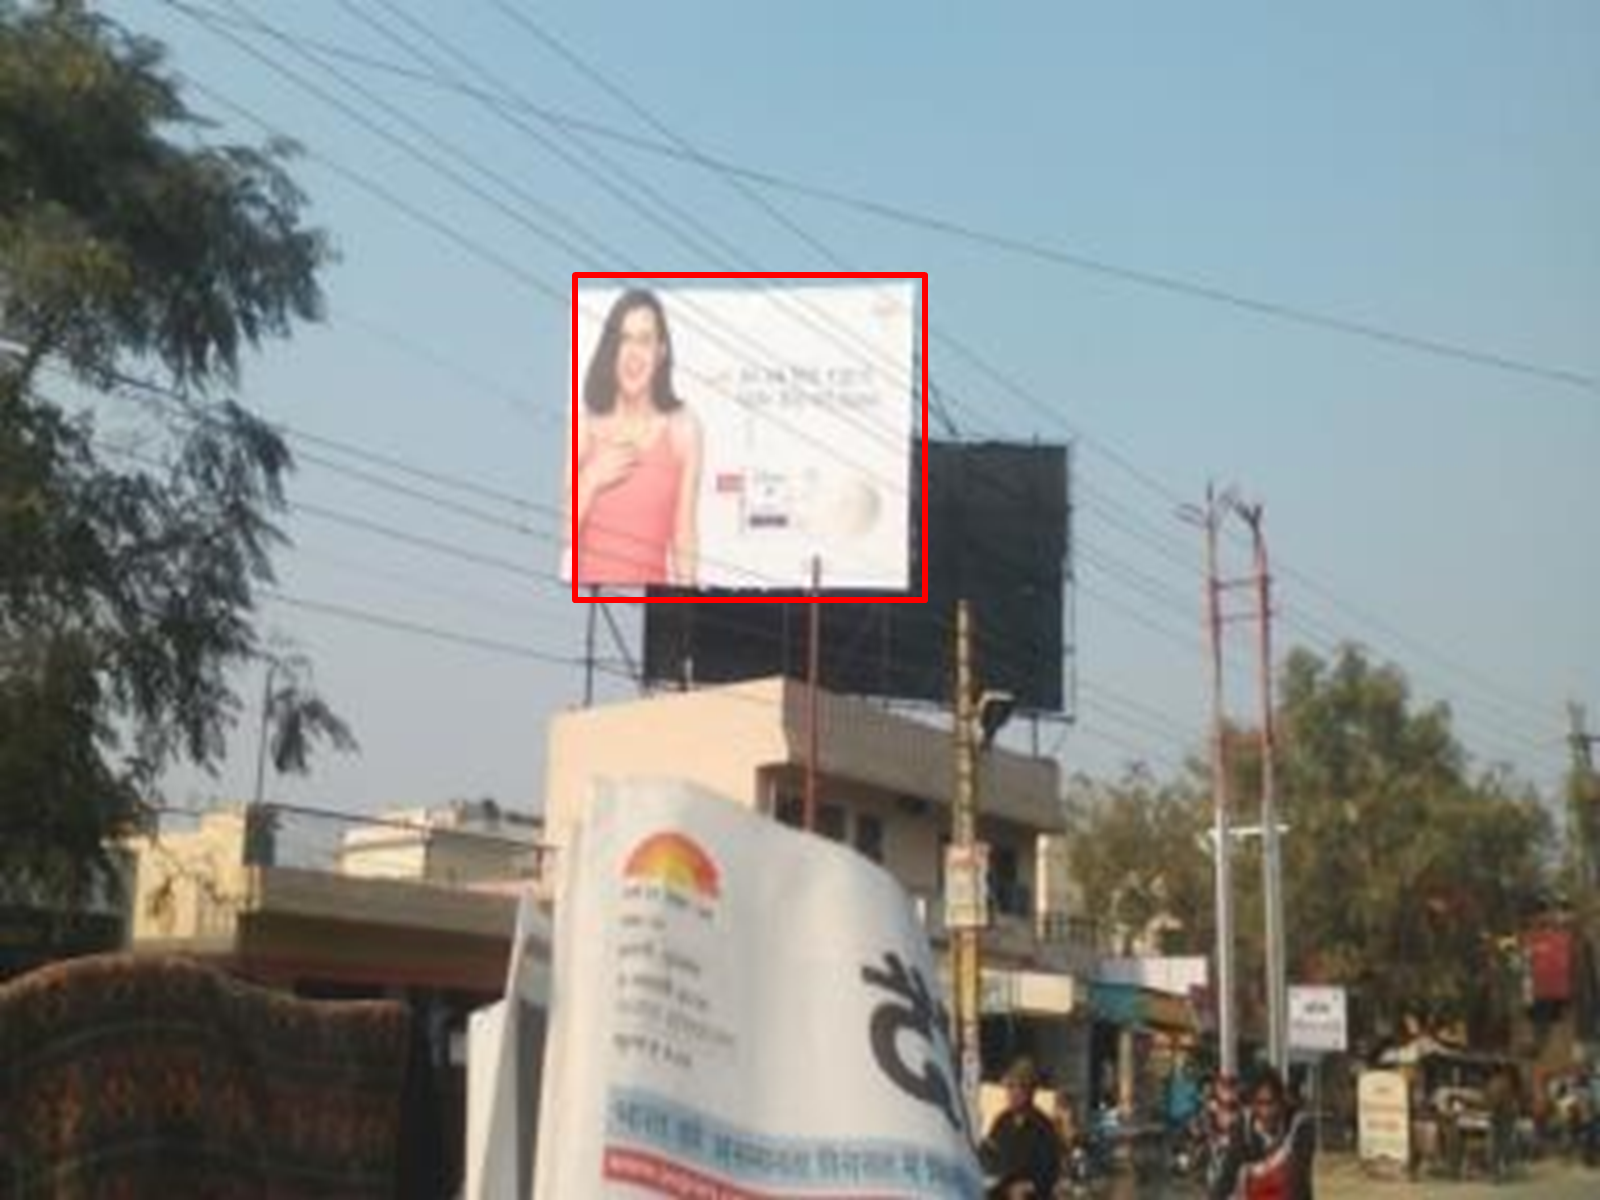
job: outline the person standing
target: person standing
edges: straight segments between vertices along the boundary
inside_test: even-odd
[[[1513,1158],[1513,1150],[1519,1108],[1516,1081],[1511,1068],[1507,1066],[1496,1069],[1485,1087],[1485,1102],[1489,1112],[1489,1153],[1491,1173],[1495,1181],[1504,1181],[1509,1175]]]

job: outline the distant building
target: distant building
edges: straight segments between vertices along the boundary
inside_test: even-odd
[[[298,808],[263,806],[204,814],[192,829],[164,831],[127,842],[135,864],[130,906],[130,941],[135,949],[172,950],[225,960],[253,978],[300,987],[373,987],[423,985],[493,996],[501,988],[517,883],[533,887],[540,851],[531,819],[499,818],[517,837],[479,832],[470,826],[488,810],[453,806],[418,821],[358,817]]]
[[[343,833],[335,867],[339,874],[351,876],[413,880],[458,885],[531,877],[536,871],[542,825],[534,816],[504,810],[492,799],[457,801],[442,807],[389,811],[376,823],[357,824]]]

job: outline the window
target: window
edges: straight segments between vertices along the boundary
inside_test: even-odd
[[[801,796],[790,793],[780,793],[774,801],[773,817],[782,824],[796,828],[802,827],[804,818],[803,803]]]
[[[873,862],[881,864],[884,860],[884,825],[882,819],[875,815],[862,813],[857,815],[855,831],[855,847],[864,856]]]
[[[1030,899],[1028,890],[1020,875],[1019,856],[1014,846],[992,845],[990,851],[989,870],[990,898],[996,912],[1007,915],[1025,917],[1031,915]]]
[[[816,832],[832,840],[842,842],[846,840],[847,813],[842,805],[823,803],[818,806]]]

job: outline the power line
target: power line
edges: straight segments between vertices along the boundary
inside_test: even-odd
[[[364,67],[466,95],[482,102],[508,106],[582,136],[602,139],[656,156],[678,160],[704,170],[914,228],[1140,287],[1433,357],[1441,358],[1590,391],[1600,391],[1600,378],[1588,373],[1410,332],[1373,321],[1347,318],[1306,306],[1260,296],[1165,271],[1142,268],[1027,238],[986,230],[963,221],[747,165],[694,148],[623,131],[609,125],[551,108],[508,99],[495,93],[321,41],[297,36],[295,40]],[[171,6],[216,16],[213,11],[174,0],[161,0]]]
[[[518,643],[452,630],[432,624],[382,614],[360,607],[296,596],[274,588],[262,588],[262,595],[275,603],[302,610],[341,618],[375,627],[516,657],[565,668],[575,668],[583,665],[582,659],[546,652]]]
[[[473,550],[455,543],[425,536],[377,520],[306,501],[294,501],[288,511],[308,515],[372,535],[477,565],[491,567],[526,578],[559,586],[563,582],[552,573],[533,570],[522,564]],[[556,546],[564,544],[560,532],[537,531],[521,520],[512,520],[385,478],[375,473],[302,452],[301,458],[360,482],[480,522]],[[435,482],[462,483],[476,492],[484,489],[354,447],[340,441],[281,427],[280,432],[297,439],[308,436],[319,443],[376,463]],[[171,404],[184,419],[203,421],[206,416],[183,407],[177,395],[150,383],[123,377],[118,382],[158,401]],[[989,644],[996,649],[1012,648],[1027,654],[1032,646],[1021,646],[1007,630],[994,630],[989,637]],[[488,492],[490,496],[528,508],[544,507],[502,493]],[[951,621],[940,619],[948,634]],[[1066,663],[1070,649],[1062,655]]]
[[[1164,494],[1171,494],[1166,492],[1165,488],[1161,485],[1154,485]],[[1054,419],[1054,421],[1059,421],[1059,414],[1051,413],[1051,419]],[[1286,568],[1280,568],[1280,570],[1285,570],[1288,574],[1288,570]],[[1434,656],[1430,650],[1430,656]],[[1128,466],[1132,466],[1129,463]]]
[[[305,501],[295,501],[289,507],[290,512],[314,516],[369,534],[475,565],[491,567],[525,579],[558,586],[562,583],[553,573],[534,570],[523,563],[467,549],[457,543],[431,538],[382,522]],[[1111,688],[1085,680],[1084,687],[1098,697],[1093,708],[1082,710],[1083,715],[1109,716],[1147,732],[1156,731],[1163,737],[1171,735],[1178,725],[1158,711]],[[1181,636],[1145,620],[1140,613],[1112,604],[1121,614],[1182,642]],[[519,523],[495,522],[512,531],[542,540],[557,541],[556,536],[539,534]],[[490,640],[474,635],[449,634],[449,639],[485,647]],[[437,505],[441,498],[393,484],[417,499]],[[378,622],[392,628],[420,624],[395,618],[384,618]],[[115,452],[146,462],[151,461],[120,447]],[[1120,713],[1107,714],[1098,709],[1101,704],[1112,704]],[[370,473],[360,472],[357,477],[371,481]],[[337,464],[331,464],[335,470],[350,471]],[[333,439],[322,439],[338,445]],[[1124,748],[1132,744],[1122,741]]]
[[[308,147],[301,146],[305,156],[358,189],[388,205],[475,258],[492,266],[547,300],[566,310],[571,299],[568,294],[527,271],[508,258],[403,198],[391,188]],[[285,134],[250,110],[189,75],[184,75],[184,82],[219,106],[263,130],[270,137],[284,139]]]
[[[368,608],[294,595],[275,588],[263,588],[262,595],[273,602],[297,609],[389,631],[565,668],[582,665],[581,660],[541,650],[525,644],[463,632],[435,624],[380,613]],[[1089,736],[1115,744],[1142,761],[1161,761],[1167,757],[1162,753],[1152,754],[1148,748],[1096,727],[1089,732]],[[729,697],[773,711],[781,711],[780,706],[772,701],[740,692],[735,684],[723,693]],[[595,663],[596,670],[631,681],[632,677],[607,664]]]
[[[551,572],[538,572],[512,562],[471,551],[455,543],[428,538],[366,518],[355,517],[308,502],[298,502],[292,506],[296,510],[372,534],[476,564],[492,566],[538,581],[559,585],[561,581]],[[520,520],[512,520],[468,506],[302,451],[300,457],[365,483],[503,529],[557,545],[562,544],[560,534],[536,532]],[[302,430],[278,426],[285,435],[331,448],[367,462],[433,483],[462,488],[523,510],[553,510],[523,498],[430,470],[416,468],[400,460]],[[1154,580],[1107,553],[1092,551],[1082,545],[1090,564],[1128,582],[1136,591],[1181,613],[1186,606]],[[1184,637],[1089,588],[1085,589],[1121,615],[1184,645]],[[180,400],[176,393],[124,376],[118,382],[174,403]],[[1532,741],[1522,743],[1539,754],[1547,748]],[[1104,686],[1086,684],[1106,694]],[[999,640],[1006,644],[1011,640],[1001,633]]]
[[[753,261],[708,224],[667,197],[644,178],[586,143],[573,139],[579,151],[600,164],[598,169],[578,160],[538,130],[511,116],[504,106],[486,105],[490,112],[551,153],[615,199],[671,235],[692,252],[709,260],[742,269],[759,269],[761,265]],[[891,382],[916,391],[917,379],[904,374],[903,363],[886,354],[824,309],[814,309],[798,297],[774,294],[771,301],[781,310],[797,315],[801,322],[841,346],[847,342],[889,368]],[[496,93],[520,100],[516,90],[431,29],[388,0],[377,0],[377,4],[466,72],[487,81]],[[348,0],[340,0],[347,11],[432,70],[444,75],[447,71],[431,55]],[[722,321],[708,320],[702,328],[725,327],[744,345],[758,345],[742,330]],[[882,438],[882,431],[853,421],[869,437]],[[699,306],[680,296],[679,302],[693,312]]]
[[[542,239],[582,260],[586,253],[603,262],[612,258],[612,248],[558,209],[537,198],[497,169],[486,167],[342,71],[321,60],[303,41],[247,16],[236,0],[222,0],[242,18],[236,24],[278,41],[444,154],[538,212],[544,219],[562,225],[584,248],[527,217],[387,130],[273,58],[230,34],[209,11],[177,0],[163,0],[269,68],[397,148]],[[667,231],[695,253],[705,255],[707,245],[714,244],[737,261],[740,253],[711,229],[616,161],[600,155],[603,171],[589,166],[524,122],[513,122],[515,127],[620,202]],[[479,74],[488,74],[437,35],[386,2],[382,5],[446,54]],[[438,63],[346,0],[346,9],[437,71]],[[836,339],[840,333],[862,345],[853,331],[828,318]],[[668,223],[662,213],[671,213],[679,223],[697,231],[691,234]],[[750,342],[742,332],[727,326],[740,340]],[[631,185],[625,189],[612,176],[619,175]],[[509,92],[507,85],[495,80],[495,87]],[[642,203],[636,192],[641,192],[650,204]],[[503,108],[492,110],[505,118]],[[684,300],[684,308],[697,308]],[[702,327],[709,331],[717,322]]]

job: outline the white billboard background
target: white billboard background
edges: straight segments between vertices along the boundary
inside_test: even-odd
[[[923,931],[904,893],[890,876],[849,849],[796,832],[684,783],[632,781],[602,786],[571,847],[558,902],[555,979],[538,1144],[537,1199],[718,1196],[720,1200],[871,1196],[885,1200],[963,1200],[982,1191],[951,1069],[947,1028]]]
[[[824,588],[903,589],[910,584],[909,523],[910,448],[920,432],[913,358],[915,290],[910,284],[768,286],[728,289],[673,287],[649,286],[663,303],[673,347],[675,391],[700,420],[705,448],[699,496],[699,586],[799,590],[810,587],[813,557],[819,560]],[[624,288],[582,285],[579,290],[575,364],[579,389],[609,310]]]

